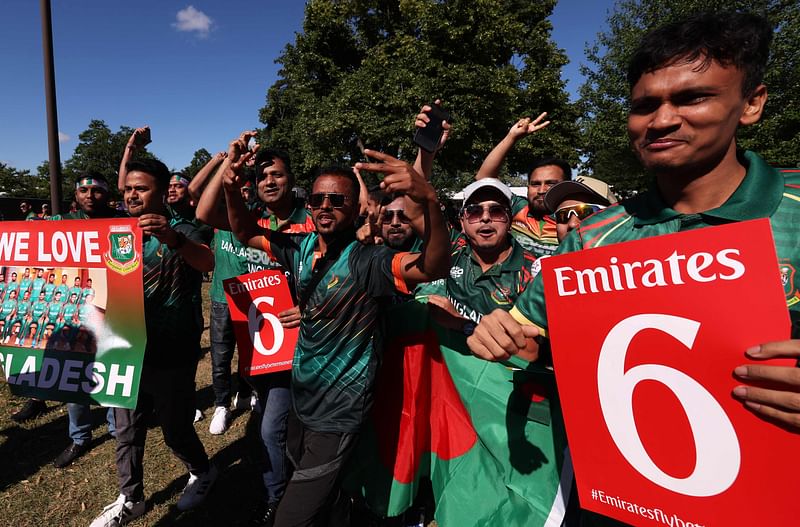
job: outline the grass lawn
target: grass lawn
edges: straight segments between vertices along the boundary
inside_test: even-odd
[[[24,404],[25,399],[14,397],[5,381],[0,381],[0,513],[0,525],[17,527],[50,525],[67,526],[87,526],[118,494],[114,455],[115,441],[108,435],[104,419],[106,409],[98,408],[92,412],[96,423],[91,450],[66,469],[55,469],[51,463],[70,442],[67,433],[68,420],[65,403],[48,401],[50,411],[36,420],[20,425],[10,420],[9,416]],[[147,515],[131,524],[137,526],[192,526],[244,524],[262,494],[260,469],[263,457],[256,433],[245,434],[246,428],[257,426],[255,422],[249,423],[251,412],[236,414],[230,430],[222,436],[213,436],[207,432],[213,409],[213,392],[211,386],[211,363],[208,351],[209,337],[206,328],[202,342],[204,354],[197,371],[198,406],[206,418],[194,425],[209,455],[220,470],[220,476],[206,503],[197,510],[181,513],[174,507],[187,478],[186,468],[168,451],[158,426],[149,430],[145,455],[144,480],[148,509]],[[209,320],[207,287],[204,283],[206,326]]]

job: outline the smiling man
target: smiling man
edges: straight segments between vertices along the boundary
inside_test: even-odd
[[[796,170],[781,171],[771,167],[754,152],[738,150],[736,140],[737,127],[755,124],[760,119],[767,99],[767,89],[762,80],[766,66],[772,34],[769,22],[758,16],[741,13],[702,14],[661,27],[646,35],[631,61],[627,76],[632,90],[628,129],[631,142],[643,166],[656,177],[654,187],[630,200],[608,208],[584,220],[580,228],[570,233],[560,247],[562,252],[756,218],[770,218],[778,257],[782,265],[797,268],[800,264],[797,227],[800,222],[800,179]],[[547,325],[542,279],[537,278],[516,304],[512,314],[496,311],[485,318],[468,343],[476,355],[493,360],[504,359],[516,354]],[[796,402],[800,392],[800,377],[797,368],[748,364],[736,368],[732,374],[741,381],[732,394],[759,417],[800,432],[800,415]],[[800,303],[787,293],[787,305],[793,324],[795,340],[762,344],[744,351],[749,358],[800,357],[800,342],[797,331],[800,321]],[[749,385],[761,381],[773,382],[770,389]],[[790,290],[800,289],[800,277],[795,277]]]
[[[242,140],[229,152],[230,166],[224,180],[229,220],[232,230],[243,243],[262,249],[292,272],[302,317],[292,370],[292,406],[289,419],[287,448],[296,468],[277,511],[275,526],[314,525],[323,507],[341,503],[345,500],[338,491],[340,472],[353,450],[362,424],[371,406],[377,366],[381,352],[382,305],[399,292],[407,295],[414,285],[444,276],[449,266],[446,228],[433,187],[409,165],[380,152],[366,151],[369,156],[384,163],[359,163],[356,168],[386,173],[382,186],[387,193],[402,192],[423,214],[412,219],[414,230],[424,239],[421,253],[396,252],[384,246],[360,245],[356,239],[354,222],[359,213],[359,186],[353,169],[335,168],[322,169],[315,179],[309,199],[316,231],[299,242],[284,234],[259,227],[248,211],[239,190],[244,181],[241,172],[247,157],[246,140]],[[335,506],[328,518],[330,525],[343,524]]]
[[[165,201],[170,175],[166,166],[159,161],[145,159],[128,163],[124,189],[124,199],[130,215],[137,218],[144,237],[142,246],[144,305],[147,340],[136,409],[114,409],[117,439],[116,460],[120,494],[92,523],[91,527],[109,527],[125,523],[145,513],[143,478],[143,459],[149,417],[155,412],[166,443],[175,455],[189,470],[189,479],[177,505],[179,510],[189,510],[204,500],[216,477],[216,470],[211,464],[193,426],[195,410],[195,372],[200,353],[199,337],[203,327],[198,327],[193,300],[201,284],[201,273],[213,270],[214,256],[191,223],[169,219]]]

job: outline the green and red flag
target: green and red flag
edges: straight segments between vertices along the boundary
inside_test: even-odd
[[[436,520],[443,526],[497,525],[512,526],[559,526],[564,517],[572,476],[561,417],[552,372],[545,369],[520,370],[478,359],[470,354],[463,335],[431,325],[425,304],[410,302],[394,308],[389,316],[383,364],[379,374],[371,421],[366,426],[348,483],[351,488],[357,487],[373,511],[380,515],[393,516],[401,514],[413,504],[421,477],[430,477],[436,502]]]
[[[0,364],[13,394],[45,399],[129,408],[135,408],[146,341],[142,279],[142,234],[135,217],[91,220],[68,220],[56,222],[4,222],[0,238],[0,272],[6,285],[0,308]],[[53,284],[91,284],[84,294],[69,294],[64,299],[61,292],[53,293],[48,301],[44,299],[45,293],[22,278],[26,276],[40,276],[45,284],[54,276]]]

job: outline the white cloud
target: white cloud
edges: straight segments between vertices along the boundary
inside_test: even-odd
[[[59,143],[63,143],[67,142],[71,140],[71,137],[67,134],[63,132],[59,131],[58,134],[58,139]]]
[[[176,22],[171,25],[179,31],[184,32],[196,32],[198,36],[202,38],[207,37],[213,24],[213,20],[204,13],[198,10],[194,6],[190,5],[184,9],[178,11],[176,17]]]

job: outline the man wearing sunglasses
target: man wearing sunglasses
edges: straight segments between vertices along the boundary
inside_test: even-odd
[[[215,410],[209,426],[209,433],[219,435],[228,431],[231,421],[231,404],[237,409],[253,408],[259,397],[249,395],[250,385],[240,381],[237,394],[233,396],[231,366],[236,343],[229,309],[223,287],[224,279],[266,269],[279,269],[279,265],[271,260],[262,249],[245,245],[231,232],[222,185],[223,174],[229,165],[231,149],[249,141],[256,133],[248,130],[230,144],[228,153],[217,155],[209,164],[209,170],[204,170],[195,177],[190,188],[198,198],[197,216],[204,222],[216,228],[213,243],[215,259],[215,269],[210,290],[211,306],[210,332],[212,365],[212,385],[215,396]],[[288,154],[281,150],[259,149],[256,155],[251,156],[252,178],[247,179],[242,187],[256,194],[255,199],[244,199],[252,217],[260,227],[285,234],[299,240],[314,230],[312,218],[303,205],[295,200],[292,194],[294,179]],[[274,512],[286,486],[285,451],[287,417],[289,410],[289,371],[250,378],[263,400],[260,432],[265,454],[269,460],[262,475],[266,498],[254,511],[251,524],[268,525],[274,520]],[[286,329],[299,325],[299,311],[295,308],[279,313],[278,317]],[[295,295],[293,282],[289,280],[291,293]],[[290,276],[290,271],[282,269]]]
[[[552,255],[558,247],[556,224],[544,203],[544,195],[554,184],[571,179],[572,171],[568,163],[562,159],[551,157],[536,160],[529,169],[527,200],[513,195],[511,206],[512,213],[511,230],[514,237],[525,248],[532,251],[538,257]],[[487,156],[476,175],[477,180],[488,177],[498,178],[503,161],[518,141],[548,126],[551,121],[544,121],[548,113],[544,112],[535,119],[525,118],[519,120],[509,131],[507,135]]]
[[[445,282],[444,291],[433,289],[428,301],[432,306],[431,315],[441,325],[470,335],[482,317],[495,309],[510,309],[518,295],[532,278],[531,269],[537,257],[516,242],[510,233],[512,191],[496,178],[483,178],[468,185],[463,191],[465,200],[459,215],[462,233],[453,232],[450,273]]]
[[[416,236],[411,226],[411,219],[405,214],[405,199],[401,196],[391,201],[383,208],[379,219],[381,224],[381,235],[384,242],[388,247],[400,251],[417,251],[421,242],[420,238]]]
[[[243,182],[242,169],[250,155],[243,140],[229,153],[230,169],[225,172],[224,186],[230,225],[241,241],[252,247],[261,248],[293,272],[302,315],[300,333],[292,367],[292,409],[290,414],[287,448],[296,468],[277,511],[275,526],[311,525],[326,505],[331,508],[328,518],[330,524],[343,524],[345,520],[337,515],[343,500],[338,488],[340,471],[353,451],[362,424],[371,407],[376,373],[382,346],[381,316],[386,302],[399,293],[407,294],[416,284],[442,278],[449,268],[448,235],[433,187],[409,165],[383,153],[367,150],[365,154],[381,163],[356,163],[356,169],[385,173],[382,185],[386,193],[400,192],[406,197],[406,210],[421,209],[421,214],[409,215],[414,229],[423,239],[421,253],[396,252],[383,245],[362,245],[355,238],[355,220],[359,213],[359,185],[352,169],[336,168],[322,169],[314,180],[309,200],[316,231],[300,242],[284,234],[259,227],[248,212],[239,191]]]
[[[579,177],[578,179],[559,183],[550,188],[544,198],[545,205],[556,222],[557,235],[559,243],[563,241],[567,234],[578,227],[584,219],[618,201],[616,197],[605,182],[591,177]]]

